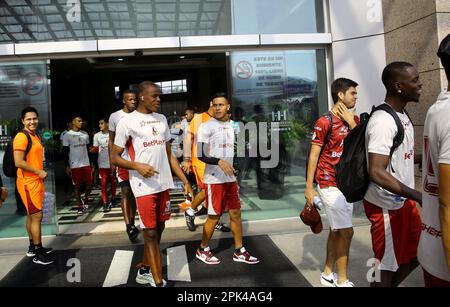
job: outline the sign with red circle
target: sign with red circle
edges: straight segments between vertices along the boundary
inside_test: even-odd
[[[244,80],[246,79],[250,79],[253,75],[253,67],[251,63],[247,61],[242,61],[238,63],[237,64],[235,68],[236,76],[240,79]]]
[[[21,86],[24,93],[29,96],[35,96],[39,94],[43,91],[45,84],[45,80],[47,79],[38,72],[30,72],[22,76]]]

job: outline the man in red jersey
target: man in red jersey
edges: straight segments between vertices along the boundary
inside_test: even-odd
[[[350,130],[357,126],[358,119],[350,110],[355,107],[357,96],[356,88],[358,84],[350,79],[340,78],[333,82],[331,90],[333,99],[335,104],[328,114],[320,117],[315,124],[308,164],[307,180],[305,194],[306,206],[312,206],[315,193],[313,186],[314,177],[317,183],[317,190],[325,207],[330,227],[327,245],[327,254],[325,268],[321,275],[320,280],[322,285],[332,287],[354,287],[353,283],[348,280],[347,273],[349,250],[353,234],[352,216],[353,210],[353,204],[347,203],[345,197],[336,186],[334,166],[338,164],[343,151],[344,140]],[[332,271],[336,263],[337,275]]]

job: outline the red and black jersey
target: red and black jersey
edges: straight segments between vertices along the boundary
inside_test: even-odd
[[[325,116],[321,116],[316,122],[314,126],[314,133],[312,139],[312,144],[323,147],[318,163],[315,174],[315,179],[321,188],[336,187],[334,166],[338,163],[342,154],[344,141],[350,130],[348,124],[340,118],[331,113],[333,117],[333,125],[330,137],[328,142],[326,142],[326,138],[331,125],[329,120]],[[355,116],[356,123],[359,123],[359,118]]]

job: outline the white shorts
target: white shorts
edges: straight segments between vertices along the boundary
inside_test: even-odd
[[[326,209],[326,213],[329,224],[332,231],[335,231],[341,229],[352,228],[353,226],[352,222],[353,210],[353,203],[348,203],[344,196],[338,188],[334,187],[330,187],[323,189],[317,186],[320,197]]]

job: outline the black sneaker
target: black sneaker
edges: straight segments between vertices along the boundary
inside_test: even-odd
[[[39,252],[40,253],[36,253],[35,257],[33,258],[33,262],[37,264],[46,265],[50,264],[54,262],[54,260],[51,260],[47,254]]]
[[[35,247],[34,245],[30,245],[27,253],[26,254],[27,257],[34,257],[35,255]]]
[[[83,215],[85,211],[84,207],[82,206],[80,207],[78,207],[77,210],[77,214],[79,215]]]
[[[127,231],[126,231],[128,235],[130,241],[134,241],[137,237],[139,235],[139,231],[138,228],[133,225],[129,226],[131,227],[127,227]]]
[[[232,230],[224,224],[219,222],[219,223],[216,224],[215,229],[218,230],[222,231],[223,232],[229,232]]]
[[[85,211],[86,209],[86,212],[89,208],[89,200],[85,198],[86,199],[81,199],[82,205]]]
[[[186,224],[189,230],[193,232],[194,231],[196,230],[196,227],[194,222],[195,218],[195,214],[194,216],[190,216],[186,211],[184,214],[185,216]]]
[[[104,213],[111,211],[111,203],[106,203],[108,204],[103,204],[103,212],[106,212]]]
[[[207,210],[208,212],[207,208],[202,206],[202,208],[195,213],[195,216],[198,216],[207,215]]]
[[[27,257],[35,257],[36,255],[36,250],[34,245],[30,245],[27,253],[26,254]],[[51,248],[40,247],[42,248],[39,250],[43,252],[41,253],[49,254],[54,250]]]
[[[114,198],[114,199],[111,200],[111,206],[112,208],[116,208],[121,206],[120,203],[120,199],[118,200]]]
[[[40,250],[42,253],[49,254],[53,252],[53,250],[54,249],[50,248],[41,247]]]

